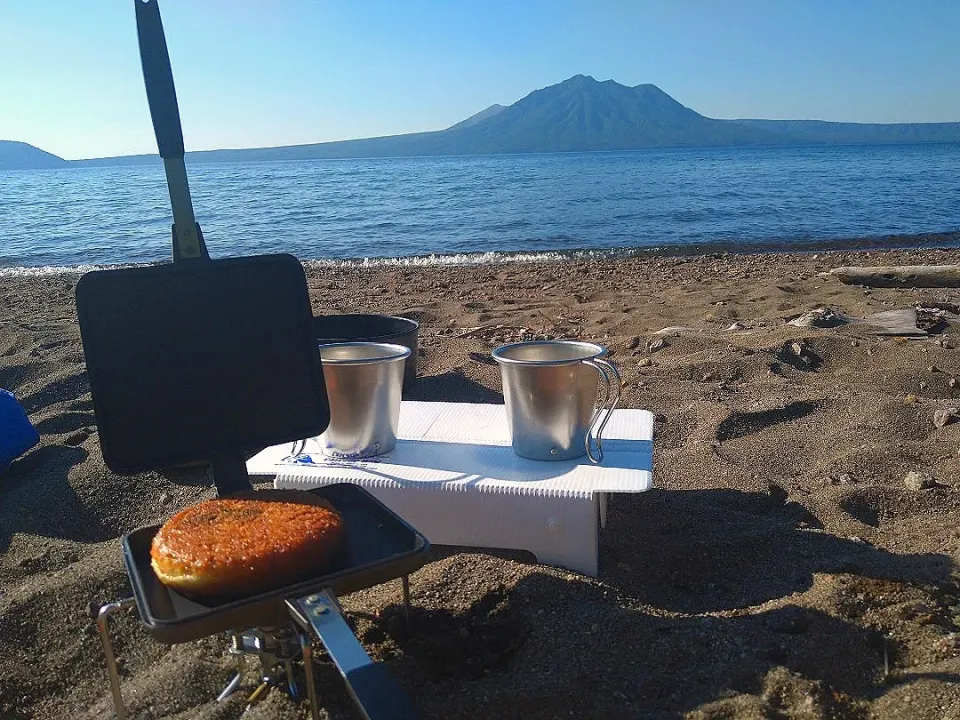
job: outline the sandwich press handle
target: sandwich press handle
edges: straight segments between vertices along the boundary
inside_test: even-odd
[[[372,661],[341,614],[335,598],[329,590],[308,596],[286,601],[288,609],[299,625],[319,638],[344,679],[357,707],[365,720],[421,720],[422,716],[408,695],[398,684],[385,665]],[[312,689],[312,684],[308,684],[308,689]],[[310,699],[315,705],[315,697]]]
[[[196,220],[189,189],[184,159],[184,147],[180,117],[170,61],[157,0],[134,0],[141,63],[149,107],[160,154],[163,159],[174,219],[172,238],[174,260],[209,258],[200,227]]]

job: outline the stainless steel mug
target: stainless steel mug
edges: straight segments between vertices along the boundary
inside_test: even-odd
[[[538,460],[566,460],[586,455],[592,463],[602,462],[602,431],[620,400],[620,376],[613,364],[602,358],[608,352],[600,345],[578,341],[533,341],[501,346],[493,351],[492,356],[499,364],[513,448],[518,456]],[[598,380],[603,389],[603,400],[597,404]],[[595,438],[596,448],[595,454],[590,442],[591,433]]]
[[[396,344],[366,342],[327,343],[319,346],[330,410],[330,421],[327,430],[318,437],[323,453],[334,458],[353,459],[381,455],[395,449],[405,361],[411,352],[409,348]]]

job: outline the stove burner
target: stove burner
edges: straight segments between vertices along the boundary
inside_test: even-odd
[[[273,688],[283,688],[296,703],[304,699],[302,686],[298,679],[298,670],[302,672],[313,720],[320,720],[313,664],[311,633],[319,637],[343,677],[354,700],[367,720],[417,718],[419,714],[396,684],[383,665],[372,662],[343,617],[343,611],[333,591],[327,590],[285,602],[292,621],[286,624],[228,633],[229,642],[228,653],[235,658],[236,672],[215,700],[220,703],[237,691],[243,682],[248,657],[254,656],[258,662],[257,677],[260,683],[248,698],[247,709]],[[109,633],[109,617],[117,611],[135,607],[136,601],[131,597],[103,605],[98,612],[97,622],[106,661],[111,692],[118,720],[126,720],[127,714],[120,689],[118,668]],[[408,576],[403,576],[404,615],[409,623],[411,612]]]
[[[248,700],[249,705],[256,701],[271,688],[283,688],[296,703],[303,699],[301,688],[297,681],[295,663],[303,669],[308,687],[313,684],[312,664],[303,663],[304,654],[309,655],[310,639],[292,623],[281,627],[255,628],[241,634],[231,633],[228,652],[236,659],[237,672],[217,698],[218,703],[233,694],[242,682],[247,656],[255,656],[259,662],[258,676],[260,683]],[[311,702],[312,713],[316,718],[318,713],[312,709],[315,703]]]

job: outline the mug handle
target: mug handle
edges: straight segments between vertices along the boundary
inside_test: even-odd
[[[584,359],[582,363],[588,365],[597,370],[603,380],[604,390],[603,400],[599,404],[590,421],[585,439],[585,445],[587,456],[591,463],[598,464],[603,460],[602,433],[604,428],[619,403],[621,396],[621,378],[615,366],[608,361],[601,358]],[[594,455],[590,442],[591,433],[595,436],[596,446],[596,455]],[[600,421],[600,416],[606,408],[606,413]],[[594,427],[599,419],[599,424]]]

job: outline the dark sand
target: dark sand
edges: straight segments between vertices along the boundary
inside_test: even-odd
[[[623,374],[625,404],[658,412],[654,492],[611,498],[608,526],[601,539],[602,576],[596,580],[533,564],[521,556],[436,549],[429,564],[412,578],[418,630],[411,636],[396,619],[399,582],[346,597],[345,604],[366,647],[389,667],[432,718],[960,718],[960,422],[938,428],[931,422],[935,409],[960,405],[960,327],[947,322],[942,333],[918,340],[878,337],[862,326],[819,329],[793,327],[786,320],[823,304],[854,317],[936,301],[960,303],[960,290],[863,290],[817,274],[840,264],[960,263],[960,250],[803,255],[717,256],[446,268],[307,268],[316,312],[392,311],[422,321],[419,400],[499,401],[499,371],[484,361],[493,346],[528,334],[592,338],[610,347]],[[119,478],[102,463],[73,304],[76,275],[0,278],[0,385],[17,393],[42,435],[42,443],[0,476],[0,718],[110,717],[110,701],[91,609],[130,593],[117,538],[130,529],[163,521],[177,509],[213,494],[202,472],[154,473]],[[114,625],[127,704],[136,718],[239,718],[245,693],[219,706],[211,701],[232,674],[222,637],[167,648],[150,640],[131,611]],[[346,694],[328,661],[320,665],[324,714],[351,718]],[[309,714],[274,692],[244,718],[300,718]],[[902,478],[916,468],[938,479],[932,489],[909,489]],[[667,325],[692,329],[666,335],[667,346],[650,354],[646,345]],[[455,335],[478,325],[487,328],[463,339]]]

